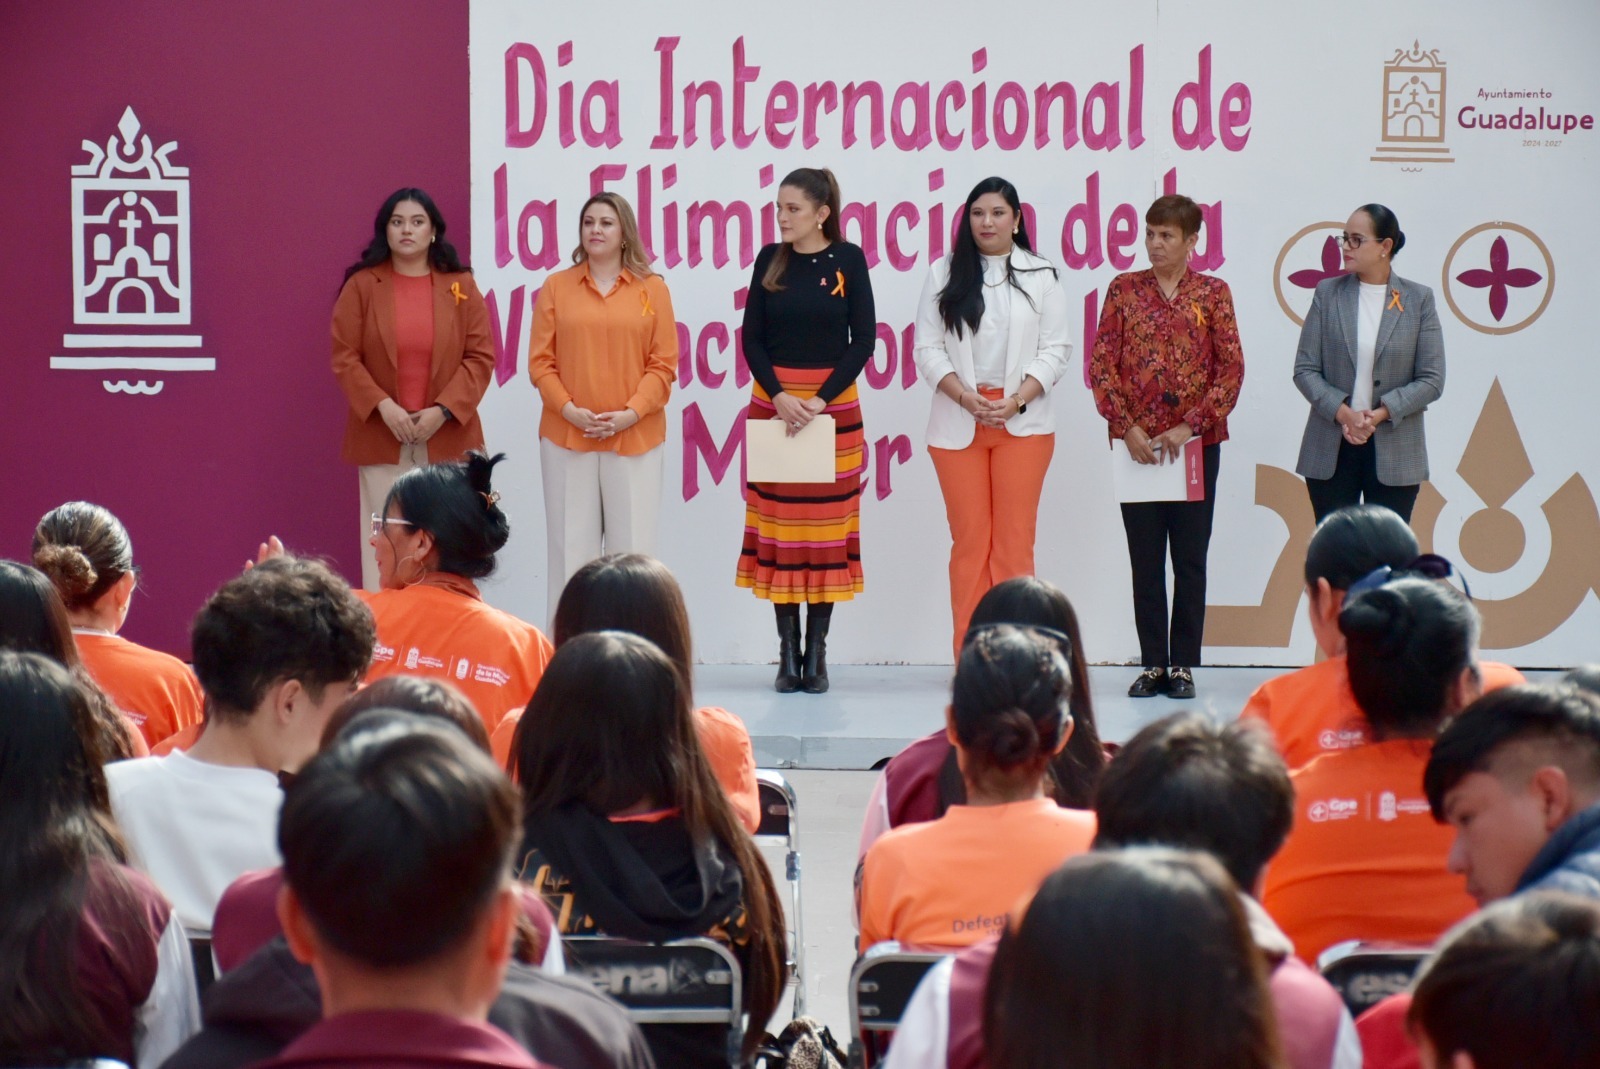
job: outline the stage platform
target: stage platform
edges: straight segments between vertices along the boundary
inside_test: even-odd
[[[815,769],[871,769],[908,743],[940,727],[949,698],[950,667],[907,665],[885,666],[845,665],[830,667],[831,688],[825,695],[778,694],[770,687],[776,665],[702,665],[696,668],[696,701],[724,707],[741,717],[751,733],[757,764],[763,767]],[[1265,667],[1216,667],[1195,669],[1197,699],[1181,701],[1165,698],[1129,699],[1125,692],[1140,669],[1132,666],[1091,666],[1090,675],[1098,726],[1104,741],[1122,742],[1148,723],[1185,708],[1196,708],[1221,721],[1236,717],[1258,684],[1288,669]],[[1560,676],[1555,672],[1528,672],[1531,681],[1552,680]]]

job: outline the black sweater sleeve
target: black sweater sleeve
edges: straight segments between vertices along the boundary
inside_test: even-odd
[[[765,342],[767,325],[766,306],[770,293],[760,284],[778,246],[769,244],[757,255],[746,299],[742,332],[742,349],[746,364],[755,380],[770,398],[781,392],[781,386],[776,376]]]
[[[849,304],[849,320],[850,340],[844,357],[824,382],[817,395],[830,404],[858,377],[873,354],[876,343],[876,316],[874,299],[865,256],[859,247],[842,243],[839,247],[844,260],[845,296]]]

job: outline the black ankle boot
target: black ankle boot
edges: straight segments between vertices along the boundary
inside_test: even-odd
[[[818,694],[827,692],[830,687],[826,661],[826,641],[832,614],[823,616],[808,616],[807,624],[802,687],[807,693]]]
[[[778,615],[777,625],[780,642],[778,671],[774,683],[775,690],[780,693],[792,693],[801,687],[801,640],[799,615]]]

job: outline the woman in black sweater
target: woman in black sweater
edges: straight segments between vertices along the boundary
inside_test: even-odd
[[[784,419],[793,435],[821,413],[835,420],[835,479],[824,483],[749,483],[744,536],[736,582],[775,605],[780,643],[776,691],[822,693],[828,689],[825,646],[834,603],[850,599],[863,588],[859,541],[859,503],[867,452],[856,382],[877,341],[875,310],[865,257],[859,247],[842,241],[839,187],[831,171],[803,168],[787,174],[778,191],[777,216],[783,242],[764,247],[756,260],[743,323],[743,354],[754,379],[748,419]],[[804,651],[801,647],[799,605],[808,605]]]

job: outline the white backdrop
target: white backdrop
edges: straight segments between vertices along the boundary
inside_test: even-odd
[[[923,435],[930,392],[909,371],[909,328],[929,261],[972,184],[993,173],[1015,182],[1032,211],[1035,248],[1062,265],[1078,342],[1058,395],[1059,442],[1041,506],[1038,571],[1073,597],[1092,661],[1135,660],[1125,543],[1110,484],[1104,426],[1083,383],[1084,321],[1117,271],[1143,268],[1142,213],[1168,180],[1209,208],[1198,260],[1232,285],[1248,371],[1223,457],[1210,570],[1208,663],[1304,664],[1312,654],[1297,579],[1311,512],[1292,474],[1307,407],[1289,379],[1299,327],[1330,234],[1358,204],[1379,200],[1395,210],[1409,239],[1396,270],[1436,290],[1449,363],[1446,395],[1428,414],[1433,476],[1414,521],[1425,542],[1463,564],[1486,617],[1485,646],[1522,665],[1559,665],[1600,658],[1600,519],[1594,512],[1600,457],[1580,445],[1595,422],[1596,147],[1600,73],[1586,52],[1600,36],[1600,10],[1589,0],[1530,2],[1515,21],[1489,0],[1435,0],[1405,6],[1357,0],[1316,21],[1247,1],[1092,4],[1036,1],[852,5],[849,20],[722,0],[676,6],[617,0],[603,7],[472,0],[471,34],[473,263],[502,335],[499,380],[482,407],[491,447],[511,454],[499,483],[516,531],[489,599],[529,619],[545,621],[544,534],[536,442],[538,398],[527,378],[526,343],[533,295],[547,271],[568,265],[580,204],[597,185],[626,194],[641,216],[689,343],[670,405],[661,555],[685,585],[702,661],[766,661],[773,645],[770,608],[732,585],[743,515],[736,427],[749,387],[733,341],[753,255],[771,236],[769,207],[783,173],[801,165],[833,167],[845,192],[847,236],[873,253],[880,348],[861,385],[872,460],[861,520],[866,593],[836,614],[837,661],[934,663],[948,658],[947,525]]]

